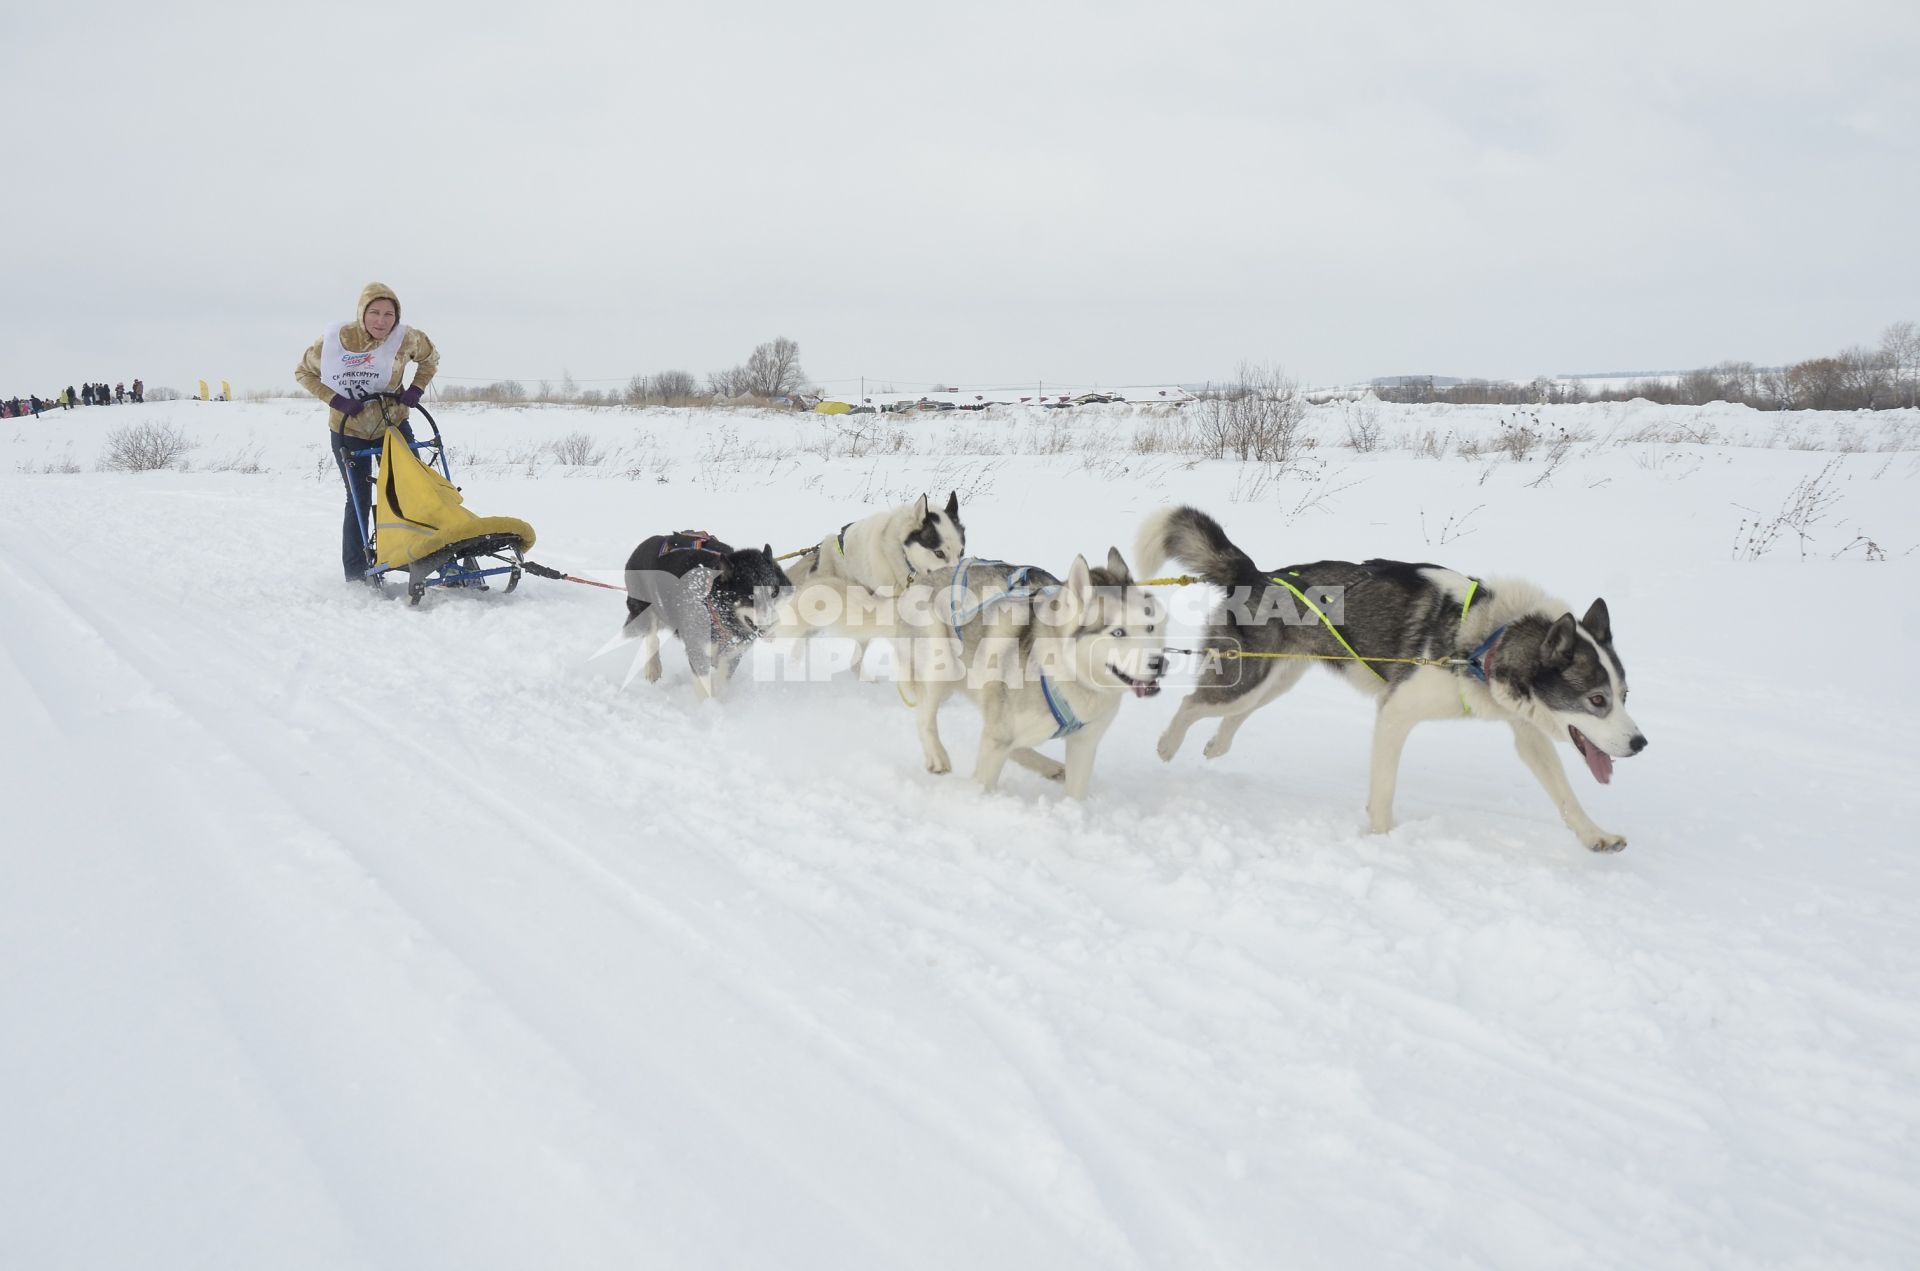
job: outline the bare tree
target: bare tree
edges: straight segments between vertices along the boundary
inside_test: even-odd
[[[1890,363],[1881,350],[1854,344],[1838,355],[1843,367],[1844,401],[1840,404],[1846,408],[1882,409],[1897,404]]]
[[[1845,389],[1846,369],[1840,358],[1826,357],[1805,360],[1789,367],[1786,372],[1790,397],[1796,409],[1836,409]]]
[[[1725,394],[1721,378],[1714,369],[1700,368],[1688,372],[1681,377],[1679,387],[1682,402],[1693,405],[1702,405],[1724,398]]]
[[[1881,351],[1885,358],[1900,400],[1909,408],[1920,404],[1920,328],[1912,321],[1904,320],[1891,324],[1883,333]]]
[[[647,392],[649,400],[662,404],[673,404],[697,397],[697,381],[691,373],[683,370],[670,370],[657,373],[647,380]]]
[[[758,397],[774,398],[798,391],[806,385],[806,377],[799,360],[800,350],[798,343],[784,336],[755,347],[744,368],[746,375],[745,390]]]
[[[1728,401],[1753,404],[1760,400],[1759,373],[1752,362],[1728,360],[1717,364],[1711,370],[1719,380],[1722,396]]]
[[[730,398],[742,395],[747,392],[747,368],[742,365],[709,373],[707,378],[710,392],[716,398]]]
[[[1232,384],[1202,394],[1197,426],[1209,456],[1283,464],[1292,463],[1305,443],[1300,431],[1306,409],[1295,382],[1275,366],[1242,363]]]

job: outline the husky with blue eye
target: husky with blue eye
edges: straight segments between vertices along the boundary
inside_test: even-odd
[[[1509,723],[1520,757],[1551,798],[1568,828],[1591,851],[1617,851],[1627,840],[1596,825],[1579,804],[1553,746],[1570,742],[1598,783],[1610,782],[1614,760],[1641,753],[1648,741],[1626,711],[1627,677],[1615,646],[1605,600],[1596,600],[1581,619],[1528,582],[1477,579],[1434,565],[1381,560],[1316,562],[1262,571],[1207,514],[1185,506],[1152,515],[1142,529],[1136,563],[1150,575],[1169,559],[1228,594],[1213,610],[1201,644],[1212,656],[1158,744],[1160,758],[1171,761],[1193,724],[1208,717],[1222,721],[1203,751],[1208,758],[1224,757],[1249,713],[1287,692],[1316,661],[1378,700],[1367,813],[1372,832],[1390,832],[1398,766],[1407,736],[1418,722],[1469,717]]]
[[[949,568],[922,575],[892,603],[839,580],[816,580],[815,587],[838,590],[847,616],[835,624],[858,639],[887,638],[905,655],[895,666],[901,693],[916,709],[926,769],[938,775],[952,771],[952,761],[938,734],[938,710],[949,697],[963,692],[984,716],[974,779],[993,790],[1008,761],[1065,784],[1068,796],[1083,800],[1088,793],[1096,750],[1126,697],[1153,697],[1164,673],[1165,608],[1151,592],[1137,585],[1118,550],[1110,550],[1104,568],[1077,557],[1063,579],[1037,567],[966,558]],[[1040,753],[1036,748],[1055,739],[1064,742],[1065,763]]]

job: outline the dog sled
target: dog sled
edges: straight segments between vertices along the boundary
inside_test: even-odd
[[[525,555],[536,539],[531,525],[514,517],[480,517],[465,507],[459,488],[452,484],[445,444],[432,414],[420,405],[411,411],[426,420],[432,431],[431,439],[410,441],[398,428],[387,428],[381,441],[350,452],[354,459],[377,459],[372,507],[364,506],[357,483],[349,483],[367,559],[366,577],[377,586],[387,574],[405,573],[408,604],[418,605],[430,586],[490,590],[489,580],[505,576],[503,592],[513,592],[526,569]],[[385,402],[399,400],[396,394],[369,394],[367,409],[386,410]],[[424,463],[421,451],[431,452]]]

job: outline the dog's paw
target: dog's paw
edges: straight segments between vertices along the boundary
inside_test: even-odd
[[[656,658],[646,663],[643,669],[643,676],[648,683],[657,683],[663,674],[662,662]]]
[[[1623,836],[1595,828],[1580,835],[1582,843],[1591,851],[1602,853],[1610,853],[1620,851],[1627,845],[1627,840]]]
[[[950,758],[944,750],[935,755],[929,756],[926,760],[925,768],[928,772],[935,775],[943,775],[952,772],[952,764]]]
[[[1395,824],[1391,814],[1377,815],[1370,812],[1368,818],[1368,832],[1374,834],[1387,834],[1392,832]]]
[[[1159,758],[1164,762],[1171,761],[1178,752],[1182,739],[1169,732],[1160,738],[1156,748]]]
[[[1230,751],[1232,743],[1231,739],[1216,735],[1207,742],[1203,749],[1203,756],[1208,759],[1214,759],[1224,756]]]
[[[1051,781],[1060,782],[1065,780],[1066,770],[1065,765],[1057,761],[1051,761],[1043,765],[1036,765],[1033,770],[1045,779]]]

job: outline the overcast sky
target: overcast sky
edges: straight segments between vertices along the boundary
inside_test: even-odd
[[[443,377],[622,382],[634,372],[724,368],[777,334],[798,340],[809,375],[835,389],[871,384],[1134,384],[1221,378],[1243,360],[1277,362],[1311,384],[1410,372],[1499,375],[1683,367],[1734,357],[1774,363],[1876,341],[1888,322],[1920,316],[1920,4],[1911,3],[1348,3],[883,3],[175,4],[6,4],[1,393],[27,393],[94,379],[288,389],[299,352],[378,278],[443,349]]]

